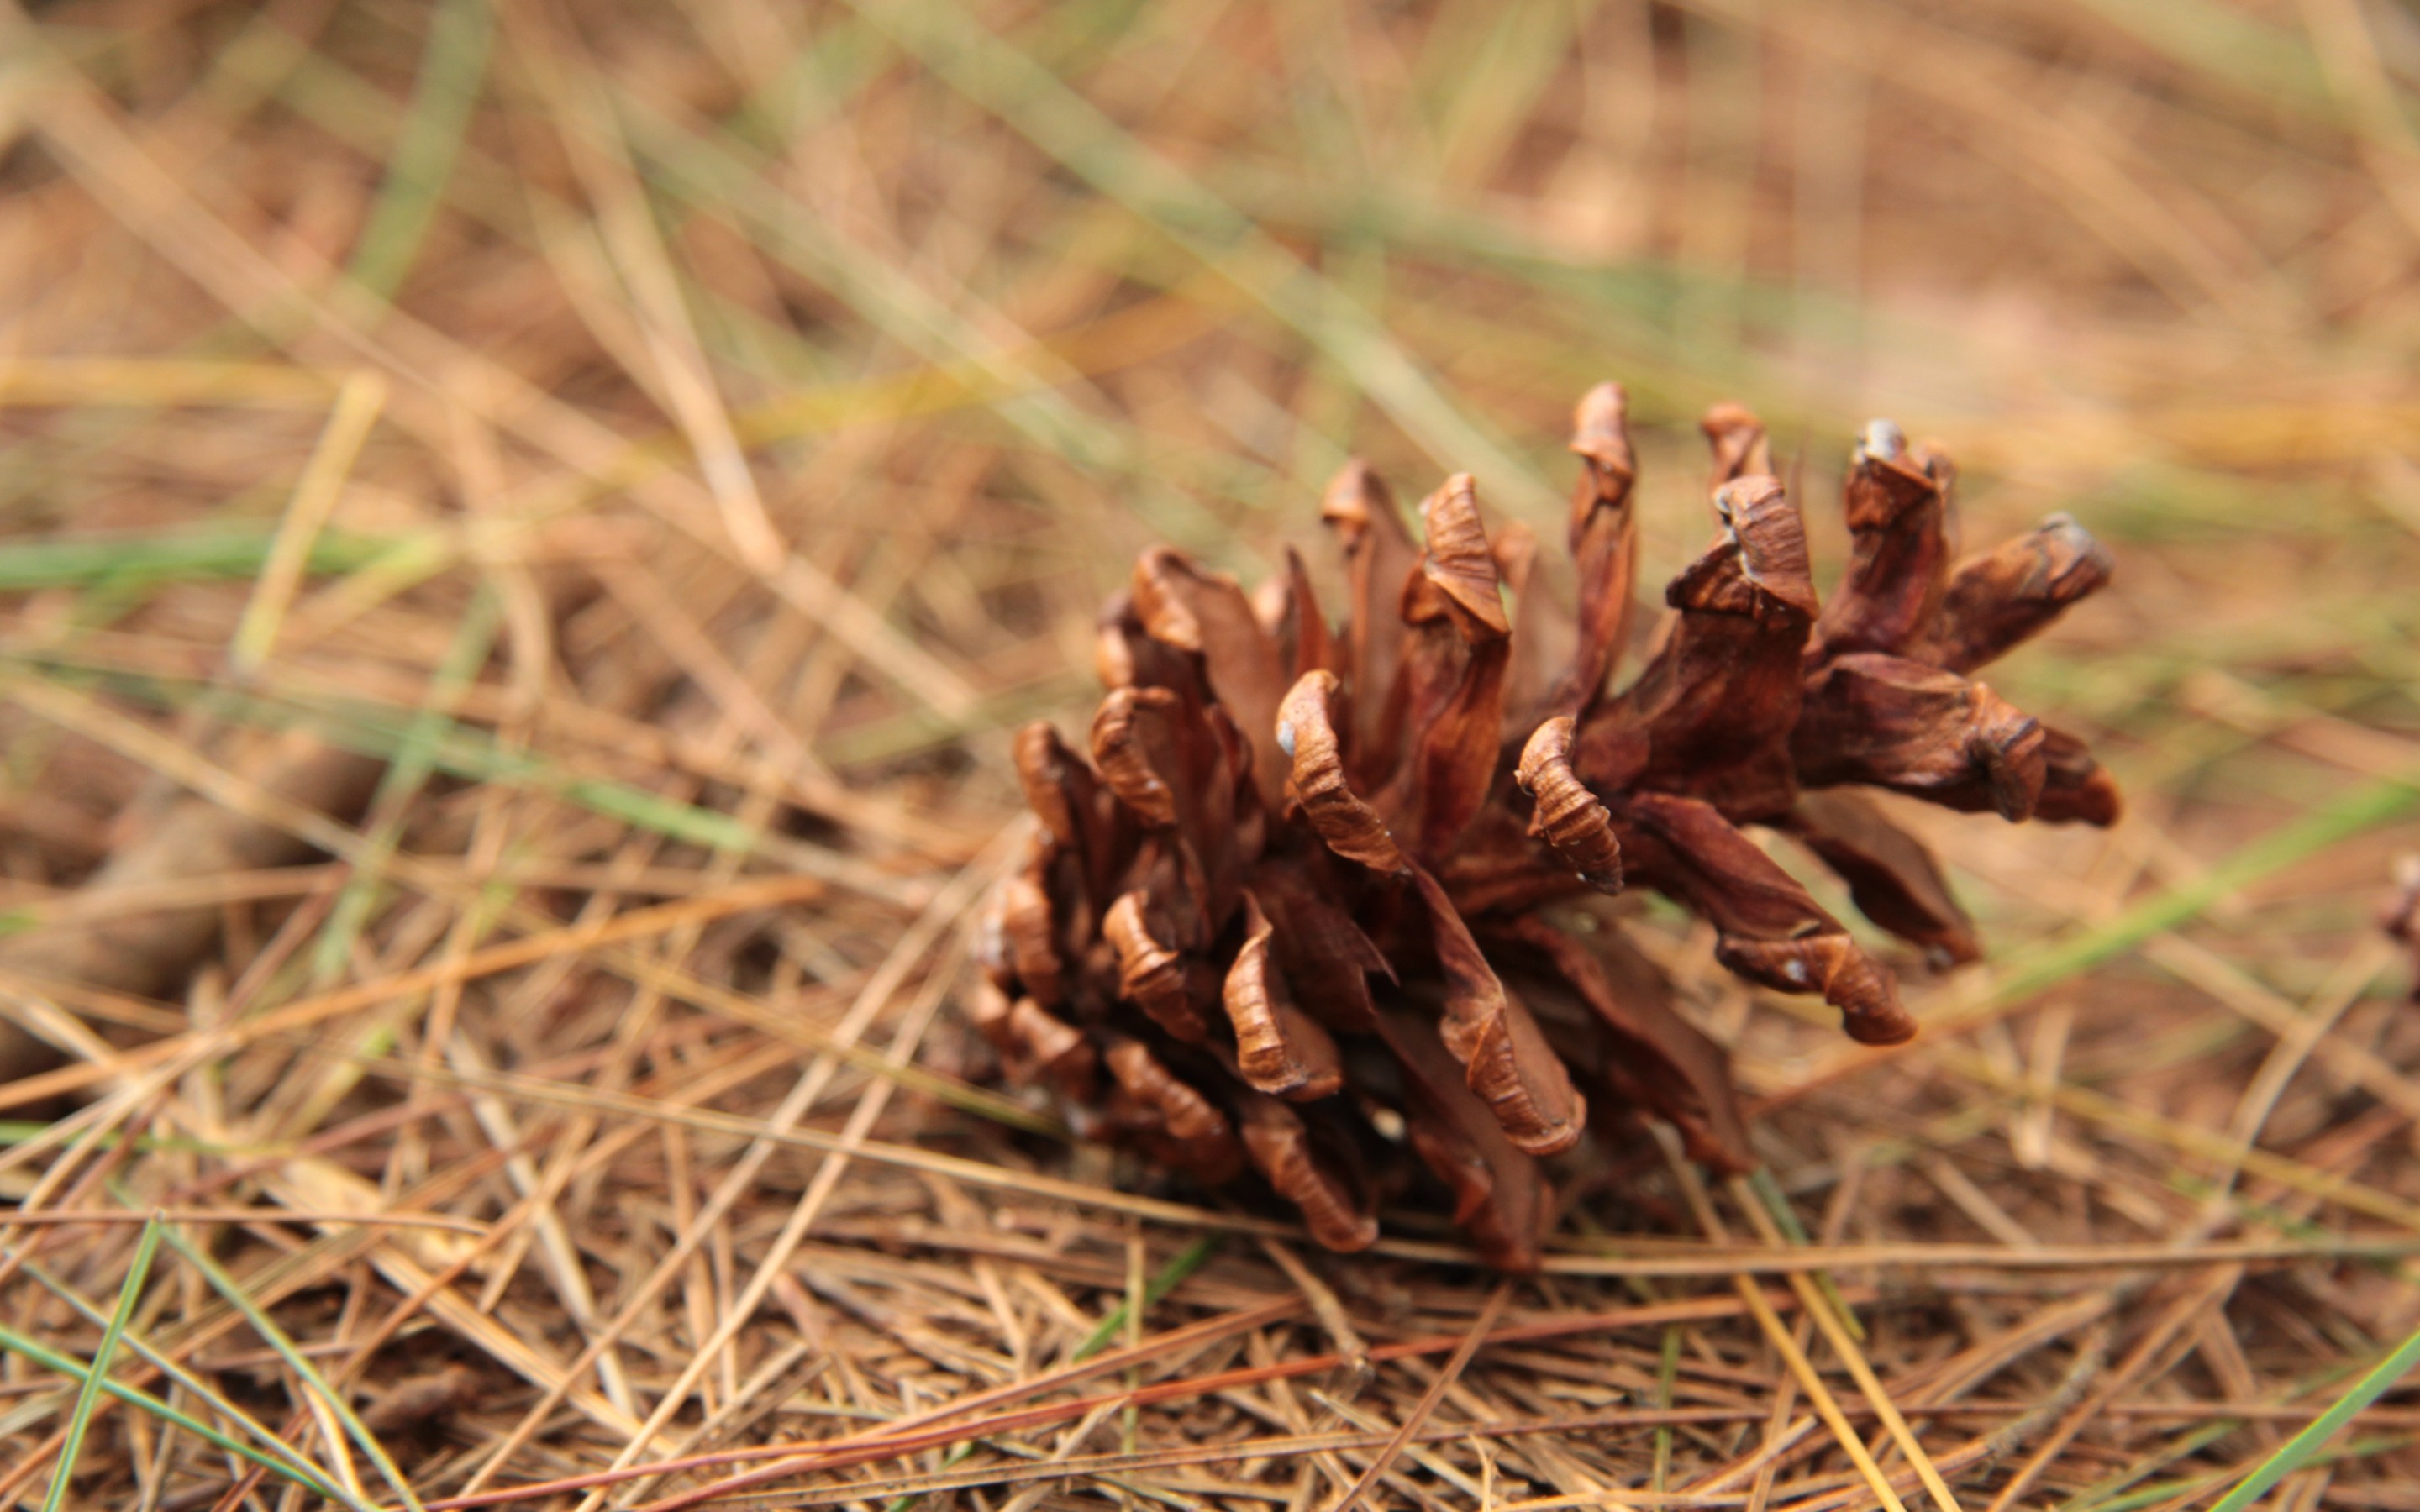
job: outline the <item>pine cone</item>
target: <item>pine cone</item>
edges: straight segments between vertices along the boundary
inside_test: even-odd
[[[1733,1171],[1754,1164],[1721,1050],[1675,1011],[1668,984],[1607,918],[1559,929],[1541,910],[1634,885],[1656,889],[1714,924],[1723,964],[1767,988],[1824,995],[1857,1041],[1889,1044],[1914,1034],[1891,976],[1747,835],[1750,825],[1790,833],[1841,876],[1867,917],[1947,964],[1978,955],[1976,933],[1925,849],[1854,789],[1879,786],[1961,810],[2108,825],[2117,791],[2076,739],[2038,724],[1969,676],[2107,579],[2107,555],[2067,517],[1956,567],[1949,461],[1877,421],[1857,447],[1844,494],[1854,552],[1839,593],[1819,608],[1801,518],[1772,473],[1762,425],[1736,405],[1708,414],[1717,540],[1667,588],[1672,616],[1637,680],[1616,696],[1606,686],[1630,633],[1636,542],[1623,391],[1603,384],[1577,406],[1571,548],[1580,573],[1576,617],[1530,590],[1534,537],[1518,524],[1486,532],[1468,476],[1453,476],[1421,504],[1426,548],[1409,536],[1383,483],[1357,461],[1329,485],[1321,512],[1344,547],[1351,612],[1331,631],[1297,555],[1255,596],[1167,548],[1147,551],[1100,623],[1099,671],[1109,690],[1091,729],[1089,763],[1044,722],[1019,732],[1015,761],[1039,830],[986,910],[971,1015],[1015,1078],[1054,1088],[1080,1134],[1122,1143],[1211,1184],[1255,1170],[1337,1251],[1373,1243],[1378,1199],[1432,1172],[1481,1255],[1503,1268],[1534,1267],[1550,1196],[1538,1161],[1573,1146],[1590,1117],[1668,1119],[1699,1160]]]

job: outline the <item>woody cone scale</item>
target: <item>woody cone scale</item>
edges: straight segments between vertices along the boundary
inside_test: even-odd
[[[1489,1263],[1534,1268],[1551,1203],[1543,1162],[1601,1127],[1667,1120],[1700,1162],[1736,1172],[1754,1164],[1722,1050],[1675,1011],[1671,987],[1612,919],[1573,903],[1635,887],[1656,890],[1712,924],[1721,964],[1766,989],[1823,995],[1855,1041],[1887,1045],[1916,1032],[1892,977],[1750,835],[1757,827],[1789,836],[1837,873],[1864,915],[1944,964],[1976,958],[1977,935],[1927,851],[1860,790],[1876,788],[2002,819],[2110,824],[2119,799],[2081,742],[2016,709],[1972,675],[2108,579],[2105,551],[2063,515],[1984,554],[1958,562],[1949,459],[1876,421],[1859,440],[1843,491],[1853,557],[1828,605],[1816,598],[1802,519],[1772,471],[1762,425],[1735,405],[1709,412],[1714,542],[1667,586],[1668,615],[1635,679],[1610,690],[1634,617],[1635,471],[1621,387],[1602,384],[1578,403],[1571,448],[1581,463],[1567,533],[1578,578],[1575,611],[1533,590],[1534,537],[1518,524],[1488,530],[1467,475],[1451,476],[1421,503],[1419,541],[1367,466],[1348,464],[1321,503],[1345,562],[1346,617],[1324,616],[1298,554],[1255,594],[1167,548],[1146,552],[1099,624],[1098,668],[1109,691],[1080,745],[1038,722],[1016,734],[1015,763],[1038,825],[984,912],[970,1014],[1013,1080],[1048,1088],[1081,1134],[1117,1142],[1210,1185],[1255,1178],[1295,1206],[1319,1243],[1351,1252],[1377,1239],[1379,1199],[1438,1202]]]

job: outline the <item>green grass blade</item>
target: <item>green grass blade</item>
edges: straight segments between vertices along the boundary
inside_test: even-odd
[[[2272,105],[2281,104],[2359,131],[2364,127],[2356,113],[2345,112],[2333,99],[2323,69],[2304,29],[2260,20],[2236,8],[2205,0],[2081,0],[2082,7],[2186,67],[2204,72]]]
[[[300,1473],[297,1467],[271,1456],[201,1421],[140,1389],[104,1379],[106,1374],[0,1323],[0,1350],[16,1354],[81,1383],[101,1377],[100,1390],[130,1406],[191,1433],[220,1449],[256,1464],[272,1473],[306,1486],[317,1493],[360,1512],[377,1512],[324,1478]]]
[[[180,1136],[136,1134],[132,1148],[139,1153],[174,1150],[217,1155],[256,1155],[262,1152],[261,1148],[213,1142]],[[0,1149],[21,1144],[54,1132],[54,1125],[47,1121],[0,1119]],[[110,1132],[94,1140],[90,1148],[101,1150],[117,1149],[123,1141],[119,1133]]]
[[[287,1462],[294,1475],[359,1512],[375,1512],[369,1504],[355,1499],[270,1428],[180,1364],[152,1345],[142,1334],[130,1328],[123,1335],[124,1345],[146,1363],[209,1405],[211,1410],[253,1434],[270,1453]],[[106,1324],[107,1316],[38,1263],[23,1261],[23,1272],[91,1322]],[[14,1259],[16,1252],[0,1252]]]
[[[905,707],[894,713],[817,738],[816,751],[836,767],[885,761],[946,743],[984,730],[1003,729],[1088,704],[1097,694],[1097,680],[1089,667],[1047,674],[1023,686],[1008,687],[981,699],[963,717],[944,715],[921,706]]]
[[[938,1470],[946,1471],[956,1467],[971,1455],[979,1441],[971,1440],[953,1446],[944,1456]],[[899,1495],[887,1504],[886,1512],[908,1512],[921,1498],[917,1493]]]
[[[2211,1512],[2242,1512],[2287,1475],[2301,1468],[2355,1414],[2364,1410],[2420,1364],[2420,1332],[2414,1332],[2324,1412],[2275,1451],[2212,1507]]]
[[[1811,1245],[1813,1240],[1768,1167],[1760,1166],[1748,1175],[1748,1185],[1792,1244]],[[1820,1288],[1852,1338],[1863,1345],[1868,1336],[1855,1311],[1850,1307],[1829,1270],[1813,1272],[1812,1281]]]
[[[400,843],[408,805],[436,768],[435,746],[454,725],[451,714],[493,650],[502,616],[493,594],[483,591],[473,595],[452,643],[431,676],[427,702],[411,719],[368,806],[375,822],[366,838],[371,854],[347,880],[314,947],[311,974],[313,991],[321,990],[342,977],[382,886],[387,862]]]
[[[1169,237],[1336,363],[1443,468],[1473,471],[1485,488],[1521,516],[1557,518],[1562,501],[1535,472],[1452,403],[1373,315],[1218,195],[1141,144],[1053,73],[949,0],[851,0],[853,8],[960,93],[995,115],[1098,191]]]
[[[486,70],[494,31],[494,18],[489,0],[440,0],[431,12],[428,35],[408,116],[396,140],[378,196],[347,269],[351,280],[381,300],[390,299],[414,261],[449,181]]]
[[[338,1419],[351,1442],[370,1459],[410,1512],[426,1512],[414,1490],[386,1451],[346,1401],[294,1342],[243,1289],[242,1285],[191,1242],[163,1225],[162,1230],[171,1247],[202,1273],[212,1288],[243,1315],[254,1329]]]
[[[543,758],[504,748],[486,731],[449,721],[427,749],[436,768],[466,780],[497,782],[548,794],[660,835],[709,847],[756,854],[764,851],[764,837],[746,824],[722,812],[668,799],[642,789],[609,779],[578,776]],[[334,741],[369,755],[392,758],[410,737],[411,724],[384,710],[312,706],[300,711]]]
[[[761,832],[724,813],[675,801],[613,779],[580,776],[543,757],[506,749],[488,731],[448,720],[438,729],[428,754],[437,770],[467,780],[496,782],[545,794],[672,839],[754,855],[804,870],[814,869],[826,855]],[[212,717],[258,728],[284,729],[304,724],[326,740],[365,755],[393,760],[411,738],[414,712],[369,704],[302,702],[206,688],[163,679],[103,673],[109,691],[160,708],[182,710],[201,697]],[[47,657],[0,656],[0,665],[20,665],[30,673],[75,686],[82,681],[77,664]]]
[[[1176,1255],[1144,1285],[1144,1304],[1156,1303],[1203,1265],[1220,1246],[1223,1235],[1205,1235]],[[1122,1302],[1080,1342],[1069,1357],[1070,1363],[1087,1358],[1115,1339],[1126,1326],[1129,1304]]]
[[[2242,1427],[2242,1420],[2220,1420],[2195,1427],[2161,1443],[2152,1453],[2089,1486],[2049,1512],[2115,1512],[2122,1505],[2156,1501],[2158,1497],[2144,1497],[2135,1488],[2180,1460],[2193,1455]],[[2222,1477],[2209,1476],[2212,1482]]]
[[[145,1287],[165,1227],[156,1214],[144,1226],[121,1287],[116,1306],[106,1320],[90,1371],[86,1374],[75,1398],[42,1512],[60,1512],[66,1501],[73,1472],[102,1394],[102,1385]]]
[[[0,543],[0,591],[16,592],[83,586],[122,579],[240,579],[256,576],[269,554],[275,535],[271,528],[214,527],[196,530],[85,536],[40,540],[20,539]],[[349,571],[369,563],[386,549],[385,545],[329,532],[315,542],[306,567],[313,575]]]
[[[968,363],[998,389],[987,402],[998,414],[1036,444],[1092,473],[1112,473],[1138,480],[1131,501],[1144,520],[1181,547],[1215,556],[1224,555],[1231,532],[1192,499],[1155,479],[1137,440],[1120,423],[1087,412],[1056,390],[1089,382],[1054,357],[1036,351],[1004,349],[899,268],[833,231],[828,220],[782,190],[764,163],[729,131],[707,135],[687,129],[623,90],[615,98],[617,116],[631,148],[646,162],[653,184],[681,200],[727,217],[769,255],[832,292],[876,330],[932,364]]]
[[[1925,1025],[1929,1035],[1953,1029],[1963,1018],[1993,1016],[2003,1006],[2019,1002],[2194,919],[2218,901],[2355,835],[2420,812],[2420,771],[2369,784],[2260,836],[2197,878],[2174,886],[2132,906],[2102,924],[2017,959],[1982,999]]]

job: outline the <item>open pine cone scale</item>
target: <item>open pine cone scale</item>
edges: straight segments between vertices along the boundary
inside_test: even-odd
[[[1772,471],[1762,425],[1736,405],[1708,414],[1717,537],[1667,589],[1669,615],[1637,678],[1608,690],[1634,618],[1636,470],[1619,386],[1604,384],[1581,400],[1571,447],[1582,462],[1568,533],[1580,581],[1575,611],[1535,588],[1535,539],[1519,525],[1487,531],[1470,478],[1453,476],[1423,502],[1415,541],[1381,480],[1357,461],[1328,486],[1321,512],[1343,548],[1348,614],[1331,628],[1298,555],[1255,594],[1166,548],[1147,552],[1101,621],[1097,663],[1109,690],[1089,734],[1089,761],[1045,723],[1020,732],[1014,757],[1038,828],[985,910],[972,1016],[1013,1078],[1051,1089],[1078,1128],[1214,1185],[1255,1171],[1331,1249],[1367,1247],[1381,1199],[1410,1196],[1425,1169],[1484,1258],[1506,1268],[1533,1268],[1552,1199],[1540,1162],[1578,1142],[1590,1119],[1668,1120],[1697,1158],[1730,1171],[1754,1164],[1722,1051],[1675,1011],[1670,985],[1609,919],[1567,905],[1634,886],[1657,890],[1711,923],[1724,966],[1775,991],[1822,994],[1858,1041],[1889,1044],[1915,1033],[1892,977],[1747,832],[1756,825],[1789,834],[1843,879],[1861,912],[1944,964],[1976,958],[1977,935],[1925,848],[1854,788],[1880,787],[1958,810],[2108,825],[2117,791],[2077,740],[2043,727],[1968,676],[2107,580],[2107,556],[2067,517],[1957,565],[1949,462],[1879,421],[1862,437],[1844,489],[1853,559],[1828,605],[1813,591],[1803,521]]]

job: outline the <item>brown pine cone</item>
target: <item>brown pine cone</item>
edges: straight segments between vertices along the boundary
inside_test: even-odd
[[[1253,1170],[1334,1250],[1375,1240],[1377,1197],[1411,1174],[1403,1146],[1450,1192],[1455,1219],[1490,1262],[1534,1267],[1550,1196],[1538,1162],[1574,1145],[1590,1116],[1669,1120],[1699,1160],[1733,1171],[1753,1164],[1722,1051],[1675,1011],[1668,984],[1605,917],[1585,933],[1548,923],[1544,906],[1644,885],[1710,920],[1728,968],[1776,991],[1823,994],[1860,1041],[1894,1043],[1916,1032],[1889,974],[1746,834],[1748,825],[1789,832],[1840,875],[1867,916],[1947,964],[1977,956],[1976,933],[1926,851],[1854,789],[1877,785],[1962,810],[2108,825],[2118,794],[2076,739],[2042,726],[1968,676],[2107,580],[2107,555],[2066,517],[1956,566],[1949,461],[1877,421],[1858,445],[1845,489],[1854,560],[1828,609],[1810,585],[1804,524],[1771,471],[1762,425],[1736,405],[1708,414],[1718,538],[1667,588],[1671,616],[1637,678],[1617,695],[1606,684],[1630,637],[1636,539],[1623,391],[1606,383],[1579,403],[1572,448],[1583,460],[1569,531],[1580,579],[1576,615],[1529,590],[1535,539],[1518,524],[1486,532],[1468,476],[1453,476],[1421,504],[1425,548],[1409,535],[1383,483],[1357,461],[1329,485],[1321,512],[1344,547],[1350,615],[1331,630],[1297,555],[1255,595],[1166,548],[1148,551],[1102,619],[1097,661],[1109,691],[1082,756],[1043,722],[1018,733],[1015,760],[1039,828],[986,910],[971,1014],[1014,1078],[1052,1088],[1078,1128],[1214,1184]]]

